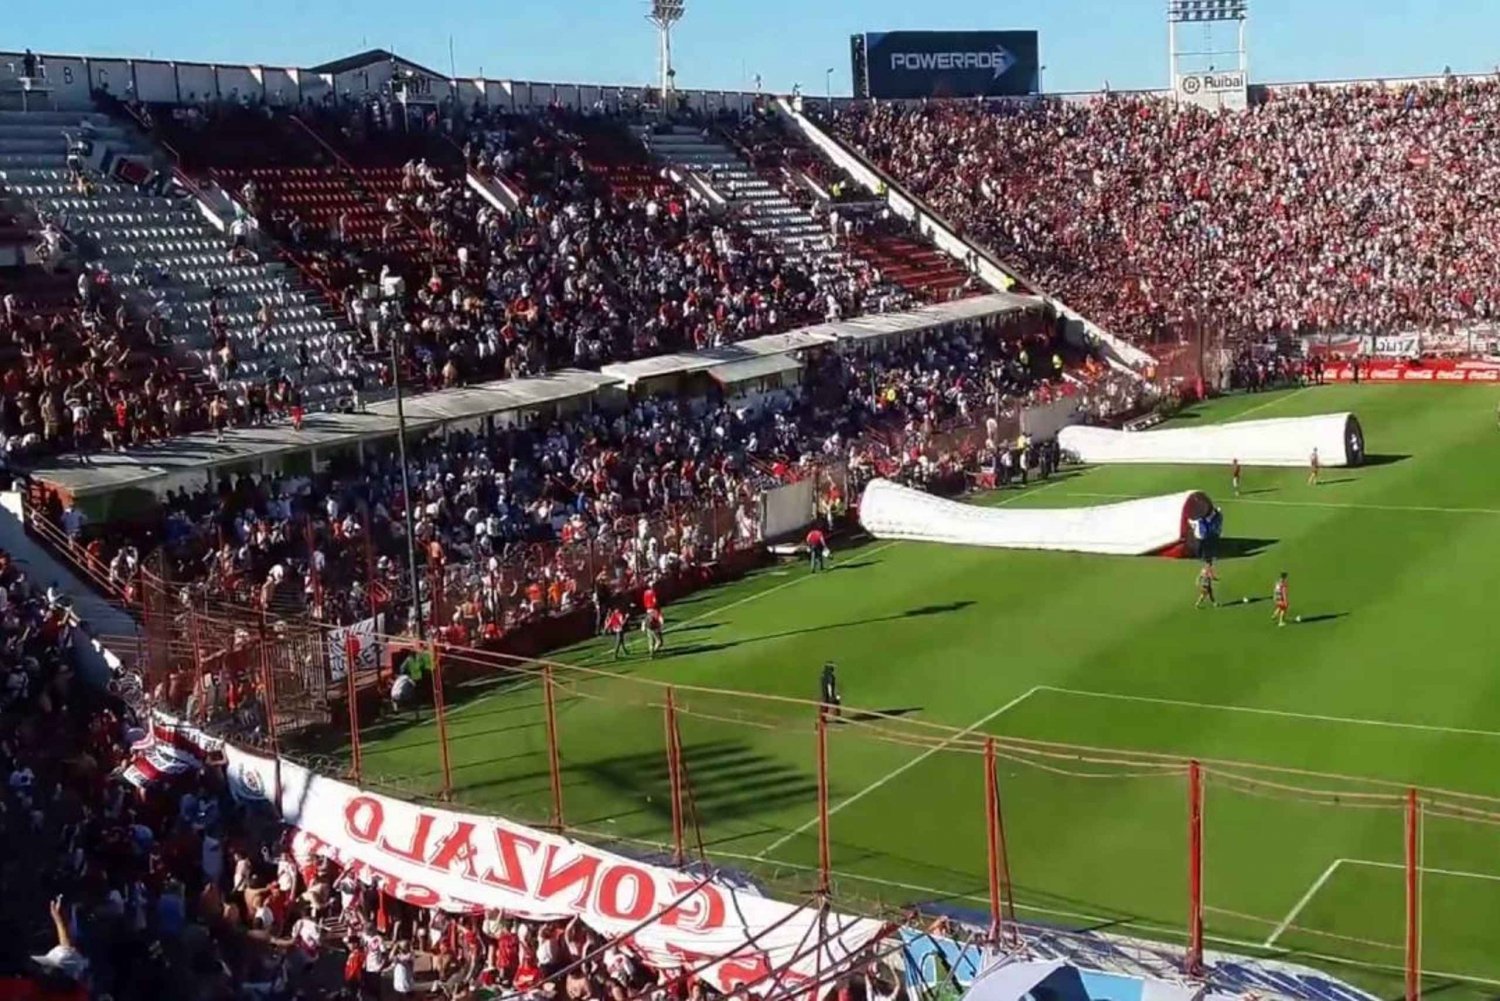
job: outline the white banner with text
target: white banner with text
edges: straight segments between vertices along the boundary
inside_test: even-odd
[[[229,746],[226,751],[231,789],[242,800],[271,801],[279,782],[281,817],[299,830],[298,851],[330,857],[379,880],[380,890],[414,905],[472,912],[491,908],[535,921],[577,917],[604,936],[626,936],[648,962],[661,968],[695,970],[723,994],[741,986],[753,993],[801,994],[830,972],[847,966],[884,932],[882,922],[819,911],[816,905],[793,906],[689,872],[654,866],[569,839],[496,818],[419,805],[371,793],[288,762],[269,759]]]

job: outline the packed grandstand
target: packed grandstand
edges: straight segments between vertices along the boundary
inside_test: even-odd
[[[87,642],[77,602],[0,554],[8,945],[46,941],[9,959],[40,995],[136,998],[382,996],[435,987],[454,997],[678,1000],[804,993],[853,1001],[918,997],[880,921],[817,930],[830,905],[733,898],[771,930],[756,967],[728,969],[744,937],[703,938],[699,954],[650,939],[650,921],[487,906],[484,894],[421,893],[362,858],[321,850],[265,809],[266,786],[301,781],[309,799],[358,791],[266,761],[275,736],[356,701],[357,641],[335,672],[319,630],[379,621],[383,632],[526,655],[595,633],[612,601],[685,593],[736,574],[815,519],[837,530],[871,479],[949,497],[1057,474],[1062,422],[1121,427],[1213,390],[1291,384],[1313,376],[1297,337],[1334,345],[1317,363],[1359,362],[1357,335],[1431,334],[1436,345],[1493,320],[1496,232],[1495,81],[1276,90],[1243,114],[1210,114],[1144,94],[1015,103],[844,104],[815,110],[770,94],[692,95],[666,109],[650,90],[526,85],[411,103],[400,82],[424,71],[377,51],[303,74],[320,86],[149,90],[144,59],[126,89],[70,57],[0,56],[0,102],[19,78],[50,81],[51,109],[0,110],[0,439],[6,471],[26,494],[31,537],[134,619],[140,636],[106,689],[90,686],[66,652]],[[598,375],[585,393],[526,407],[472,405],[393,430],[391,402],[432,409],[579,371]],[[1077,957],[1085,946],[1038,929],[1025,947],[1030,958]],[[801,484],[808,516],[793,525],[768,498]],[[1193,339],[1186,367],[1159,367],[1150,351]],[[664,886],[683,900],[715,881],[688,870]],[[1288,984],[1224,980],[1212,989],[1295,993]],[[1132,552],[1175,542],[1181,497],[1166,526]],[[902,933],[933,943],[950,931],[923,918]],[[324,418],[343,422],[316,443],[298,437]]]

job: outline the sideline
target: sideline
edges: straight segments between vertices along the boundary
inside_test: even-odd
[[[1041,690],[1043,686],[1036,686],[987,714],[964,729],[952,735],[843,800],[827,810],[830,817],[875,791],[947,747],[1018,705]],[[805,823],[775,840],[754,858],[758,860],[763,860],[790,841],[817,825],[821,818],[816,816]]]

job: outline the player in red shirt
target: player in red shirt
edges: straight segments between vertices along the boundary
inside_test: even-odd
[[[828,548],[825,536],[821,529],[815,526],[806,535],[806,544],[809,551],[811,571],[815,573],[825,569],[828,552]]]
[[[1274,606],[1273,619],[1279,626],[1284,627],[1286,623],[1286,617],[1289,607],[1288,580],[1288,574],[1283,571],[1275,583],[1273,591]]]
[[[647,609],[642,625],[642,630],[647,634],[648,656],[653,659],[663,646],[664,619],[659,608],[653,607]]]
[[[1232,489],[1234,496],[1239,496],[1240,492],[1241,478],[1241,467],[1237,458],[1232,460],[1231,471]]]
[[[659,605],[659,601],[658,596],[653,587],[649,586],[642,592],[642,605],[645,611],[648,612],[658,609]]]
[[[619,659],[623,654],[628,653],[625,642],[627,619],[623,611],[618,607],[611,610],[605,622],[605,631],[614,635],[615,639],[613,654],[614,659]]]

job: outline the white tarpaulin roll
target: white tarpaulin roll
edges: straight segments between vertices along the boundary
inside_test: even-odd
[[[1350,412],[1301,417],[1248,421],[1135,432],[1083,426],[1064,427],[1058,438],[1061,448],[1090,464],[1155,463],[1228,465],[1235,460],[1246,466],[1307,466],[1315,448],[1323,466],[1361,465],[1365,456],[1363,435],[1358,419]]]
[[[1190,521],[1210,512],[1213,503],[1201,492],[1193,491],[1099,506],[1053,509],[989,508],[947,500],[878,478],[867,486],[860,504],[860,524],[876,538],[952,543],[1003,548],[1038,549],[1122,555],[1141,555],[1157,552],[1188,540],[1191,535]]]

